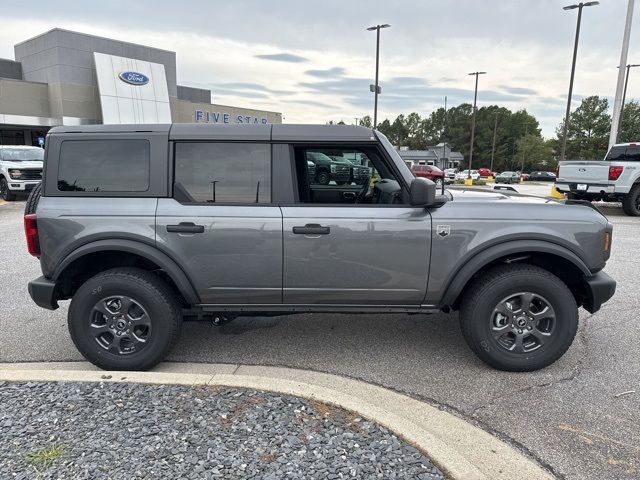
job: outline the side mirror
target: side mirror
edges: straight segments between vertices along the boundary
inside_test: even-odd
[[[415,177],[411,183],[410,188],[410,202],[411,206],[424,207],[430,206],[435,204],[436,186],[434,182],[425,178],[419,177]]]

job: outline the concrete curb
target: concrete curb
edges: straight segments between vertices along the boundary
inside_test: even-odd
[[[190,385],[218,385],[272,391],[317,400],[353,411],[393,431],[424,452],[449,478],[469,480],[521,480],[553,479],[550,474],[509,445],[456,416],[423,402],[384,388],[359,381],[328,374],[287,368],[216,364],[164,363],[149,372],[106,372],[84,362],[62,362],[58,363],[0,363],[0,381],[52,381],[119,382]]]

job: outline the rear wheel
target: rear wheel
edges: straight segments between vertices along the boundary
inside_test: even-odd
[[[570,290],[558,277],[539,267],[522,264],[496,267],[475,280],[462,301],[460,312],[461,329],[466,342],[481,360],[495,368],[508,371],[532,371],[551,365],[565,353],[574,339],[578,325],[578,311],[576,302]]]
[[[634,184],[629,193],[622,199],[622,206],[623,210],[627,215],[632,216],[640,216],[640,184]]]
[[[94,365],[107,370],[147,370],[163,360],[178,339],[182,321],[181,310],[174,293],[163,280],[148,271],[132,268],[117,268],[100,273],[83,284],[74,295],[68,312],[68,324],[71,337],[81,354]]]
[[[0,196],[3,200],[7,201],[11,201],[15,200],[16,196],[16,195],[9,190],[9,187],[7,181],[3,176],[1,179],[0,177]]]

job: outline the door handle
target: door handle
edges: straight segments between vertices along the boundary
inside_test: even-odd
[[[204,225],[197,225],[192,222],[182,222],[177,225],[167,225],[166,228],[167,232],[186,233],[204,233]]]
[[[326,235],[330,234],[330,227],[322,226],[318,224],[307,224],[304,226],[293,226],[293,234],[316,235]]]

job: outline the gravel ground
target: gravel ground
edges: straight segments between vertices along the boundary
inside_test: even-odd
[[[344,410],[294,397],[258,391],[213,387],[190,387],[101,383],[0,383],[0,479],[121,479],[173,478],[178,479],[242,478],[279,479],[317,478],[322,479],[360,478],[443,479],[443,475],[424,455],[385,429]]]

